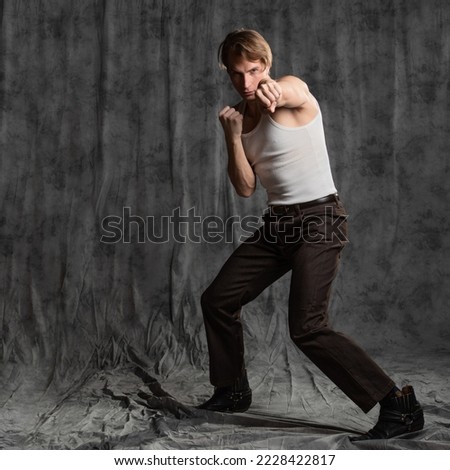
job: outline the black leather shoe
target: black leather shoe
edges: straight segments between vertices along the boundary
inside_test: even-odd
[[[246,375],[243,378],[239,379],[232,385],[224,387],[216,387],[213,396],[205,402],[196,408],[201,409],[218,412],[226,412],[230,413],[237,412],[243,412],[247,411],[251,404],[252,398],[252,392],[249,386]]]
[[[416,399],[413,386],[404,386],[401,392],[397,392],[397,395],[389,399],[386,404],[381,405],[380,413],[378,421],[372,430],[361,436],[352,436],[349,440],[354,441],[374,439],[388,439],[393,437],[423,429],[424,425],[424,417],[422,407]]]

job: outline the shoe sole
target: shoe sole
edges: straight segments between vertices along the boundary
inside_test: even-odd
[[[420,421],[416,423],[407,430],[398,434],[393,435],[388,437],[371,437],[369,433],[359,436],[349,436],[350,441],[352,442],[372,440],[386,440],[399,437],[405,436],[411,433],[423,430],[424,426],[424,420],[420,420]]]

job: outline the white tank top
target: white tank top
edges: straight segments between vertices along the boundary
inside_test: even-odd
[[[269,205],[287,205],[305,202],[320,198],[337,192],[333,181],[326,144],[321,113],[319,109],[317,116],[306,125],[298,127],[287,127],[278,123],[268,114],[263,114],[257,125],[252,131],[241,136],[245,153],[256,174],[267,193]]]

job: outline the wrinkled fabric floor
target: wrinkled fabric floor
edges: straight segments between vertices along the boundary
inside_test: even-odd
[[[450,399],[448,371],[448,351],[424,351],[409,355],[395,352],[395,361],[391,358],[389,370],[398,384],[412,383],[425,411],[426,425],[423,431],[390,440],[351,443],[347,436],[369,429],[377,417],[377,406],[366,416],[310,363],[294,350],[286,350],[291,366],[289,371],[266,366],[253,359],[248,365],[250,380],[254,395],[253,405],[247,413],[237,414],[213,413],[195,409],[194,406],[209,396],[211,389],[205,372],[184,367],[172,372],[169,377],[158,377],[141,365],[125,364],[108,370],[88,371],[81,375],[63,391],[57,392],[43,380],[46,374],[39,371],[18,369],[11,365],[4,368],[0,409],[0,448],[6,449],[450,449]]]

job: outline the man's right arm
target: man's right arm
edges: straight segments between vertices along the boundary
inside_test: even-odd
[[[249,197],[255,192],[256,184],[256,178],[253,169],[248,161],[244,151],[241,138],[243,122],[243,116],[237,109],[226,106],[218,115],[224,131],[228,155],[228,175],[238,195],[244,197]]]

